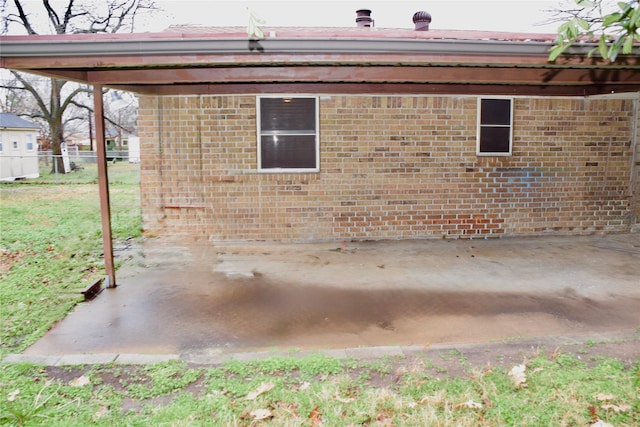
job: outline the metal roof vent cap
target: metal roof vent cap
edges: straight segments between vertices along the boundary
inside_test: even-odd
[[[360,9],[356,11],[357,16],[355,21],[358,27],[373,27],[374,25],[374,21],[371,17],[371,10],[367,9]]]
[[[415,31],[429,31],[429,25],[432,19],[431,15],[427,12],[423,11],[419,11],[414,14],[412,19],[415,26]]]

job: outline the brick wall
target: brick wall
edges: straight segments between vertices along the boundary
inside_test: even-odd
[[[173,97],[143,97],[140,102],[141,178],[144,227],[153,233],[199,237],[214,240],[321,240],[530,235],[552,232],[564,234],[628,230],[630,212],[631,144],[635,104],[630,100],[555,98],[515,98],[513,157],[476,157],[477,98],[469,96],[322,96],[320,102],[321,169],[319,173],[288,174],[256,173],[256,100],[254,96],[179,96]]]
[[[632,174],[630,187],[631,201],[630,223],[632,231],[640,232],[640,141],[637,140],[640,138],[640,112],[636,111],[636,134],[635,134],[631,145],[632,149],[635,153],[632,159]],[[635,101],[637,110],[640,99]]]

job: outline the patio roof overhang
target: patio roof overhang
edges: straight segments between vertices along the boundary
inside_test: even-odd
[[[151,95],[295,93],[331,94],[435,94],[565,96],[583,96],[640,91],[640,52],[636,50],[612,64],[587,54],[596,45],[584,44],[569,50],[566,55],[552,64],[546,59],[554,37],[522,34],[470,33],[441,32],[335,30],[320,29],[316,34],[307,29],[298,31],[265,31],[269,36],[265,39],[249,39],[240,32],[224,31],[213,34],[190,33],[30,36],[0,36],[0,67],[93,85],[98,161],[98,180],[101,206],[103,247],[108,286],[116,287],[111,227],[104,127],[102,88],[106,87]]]
[[[283,36],[253,39],[218,34],[213,37],[169,33],[112,35],[6,36],[1,38],[0,67],[144,94],[162,95],[191,94],[315,93],[443,94],[533,95],[550,96],[581,96],[640,91],[640,54],[636,51],[613,63],[586,55],[595,45],[579,45],[553,64],[547,61],[551,41],[436,39],[377,36],[370,31],[366,37],[299,38]]]

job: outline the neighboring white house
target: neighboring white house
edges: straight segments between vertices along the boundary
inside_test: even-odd
[[[120,160],[124,160],[128,157],[129,163],[140,163],[140,141],[139,137],[131,133],[120,130],[120,131],[109,127],[105,132],[105,141],[107,145],[107,152],[108,158],[116,158]]]
[[[128,147],[129,163],[140,163],[140,141],[139,137],[135,136],[128,136]]]
[[[0,113],[0,181],[12,181],[18,179],[31,178],[35,178],[39,177],[38,157],[38,146],[37,142],[38,126],[12,113]]]

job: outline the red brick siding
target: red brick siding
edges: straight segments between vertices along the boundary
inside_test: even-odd
[[[633,135],[632,145],[632,151],[636,151],[632,159],[632,174],[629,192],[631,195],[631,211],[629,216],[629,220],[632,230],[636,231],[640,231],[640,140],[640,114],[636,109],[636,122],[635,135]],[[638,99],[634,102],[637,109],[638,107]]]
[[[629,230],[630,177],[633,101],[625,100],[515,98],[513,157],[476,157],[477,97],[456,96],[322,96],[320,104],[321,172],[305,174],[265,174],[256,172],[256,100],[254,96],[143,97],[140,104],[141,176],[144,227],[155,233],[194,236],[217,240],[320,240],[404,238],[541,234],[545,232],[576,233]]]

